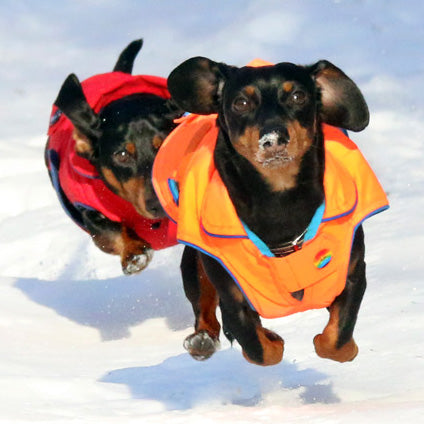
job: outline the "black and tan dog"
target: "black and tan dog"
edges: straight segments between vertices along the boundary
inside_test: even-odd
[[[155,190],[166,212],[178,225],[177,238],[186,245],[181,266],[185,292],[193,307],[195,318],[195,332],[185,340],[185,347],[195,359],[206,359],[214,353],[219,343],[220,326],[215,313],[217,306],[221,308],[224,333],[239,342],[248,361],[262,365],[276,364],[283,358],[284,339],[261,325],[260,316],[273,318],[313,308],[328,307],[330,314],[328,326],[313,340],[318,356],[342,362],[352,360],[359,351],[352,335],[366,284],[362,221],[369,216],[388,207],[386,197],[375,176],[357,148],[338,127],[360,132],[367,126],[369,118],[367,105],[358,87],[338,68],[325,60],[310,66],[299,66],[289,63],[263,64],[238,68],[197,56],[184,62],[169,75],[168,86],[172,97],[181,108],[193,113],[185,119],[164,143],[156,159],[153,173]],[[177,159],[171,160],[168,151]]]
[[[89,233],[97,246],[105,252],[120,255],[123,273],[133,274],[145,268],[151,260],[153,251],[176,244],[174,226],[165,216],[152,187],[151,174],[153,161],[162,141],[175,126],[173,120],[181,114],[169,99],[166,79],[147,75],[131,75],[134,60],[142,45],[142,40],[136,40],[128,45],[121,54],[112,72],[96,75],[80,83],[76,76],[72,74],[63,83],[52,111],[45,154],[46,162],[53,185],[65,210],[77,224]]]

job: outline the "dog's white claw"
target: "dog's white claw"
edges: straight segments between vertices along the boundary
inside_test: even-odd
[[[152,259],[153,255],[153,250],[149,248],[141,254],[137,255],[133,255],[127,262],[125,266],[123,266],[123,273],[126,275],[131,275],[140,272],[148,266]]]
[[[211,337],[207,332],[203,330],[193,334],[189,336],[185,339],[183,344],[184,348],[188,351],[193,358],[199,361],[202,361],[207,359],[211,356],[220,348],[220,344],[219,340]]]

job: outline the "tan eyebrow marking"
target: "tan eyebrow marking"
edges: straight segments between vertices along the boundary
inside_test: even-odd
[[[249,96],[253,96],[254,95],[256,90],[254,86],[246,86],[243,91]]]
[[[130,143],[127,143],[125,147],[128,152],[129,153],[133,156],[136,151],[136,147],[134,143],[128,142]]]
[[[293,83],[288,81],[287,81],[283,83],[283,90],[288,93],[289,92],[293,90]]]

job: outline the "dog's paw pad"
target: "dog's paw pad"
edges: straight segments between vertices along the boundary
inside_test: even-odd
[[[190,354],[194,359],[201,361],[205,360],[212,356],[215,352],[220,347],[220,343],[218,339],[211,336],[205,331],[199,331],[187,337],[184,342],[184,347]]]
[[[140,272],[146,268],[150,262],[153,256],[153,249],[147,249],[143,252],[145,253],[130,256],[124,261],[122,265],[123,273],[126,275],[131,275]]]

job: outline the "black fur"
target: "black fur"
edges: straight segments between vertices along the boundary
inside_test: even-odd
[[[135,40],[128,45],[125,49],[120,55],[114,68],[113,67],[113,72],[121,72],[129,74],[132,74],[133,66],[136,57],[141,49],[143,45],[143,39],[138,39],[140,40]]]
[[[60,110],[64,112],[78,130],[90,140],[96,140],[102,135],[99,129],[100,125],[100,120],[88,103],[85,96],[81,85],[76,75],[71,73],[64,82],[59,93],[59,94],[54,103]]]

